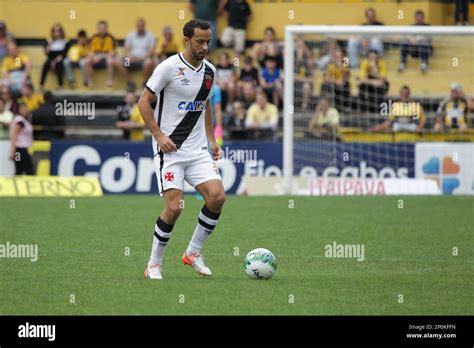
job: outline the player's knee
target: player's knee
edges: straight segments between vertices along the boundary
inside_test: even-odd
[[[220,209],[224,205],[225,201],[225,195],[224,191],[218,191],[216,192],[211,194],[209,198],[210,198],[210,205],[216,209]]]
[[[170,220],[175,221],[179,216],[182,210],[182,205],[179,203],[181,202],[176,202],[176,204],[170,204],[166,207],[165,212],[165,214]]]

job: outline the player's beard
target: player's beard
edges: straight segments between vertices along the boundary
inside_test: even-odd
[[[202,55],[197,51],[193,49],[191,49],[191,53],[193,57],[194,60],[198,61],[202,61],[205,57],[206,54],[202,54]]]

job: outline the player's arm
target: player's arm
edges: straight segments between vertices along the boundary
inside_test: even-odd
[[[152,103],[155,98],[154,94],[146,88],[145,88],[138,102],[138,106],[142,117],[144,121],[146,126],[150,131],[153,136],[157,142],[161,151],[165,153],[170,152],[177,151],[177,147],[171,139],[163,134],[155,120],[153,116],[153,110],[151,106]]]
[[[208,138],[209,144],[213,157],[214,160],[219,160],[221,153],[221,149],[219,145],[217,144],[214,133],[214,129],[212,123],[212,114],[211,109],[210,102],[208,101],[205,112],[205,126],[207,138]]]

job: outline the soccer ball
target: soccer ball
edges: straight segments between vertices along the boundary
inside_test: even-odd
[[[244,262],[244,269],[247,275],[252,279],[269,279],[273,276],[276,271],[277,266],[277,262],[275,256],[269,250],[262,248],[258,248],[249,252],[246,256]]]

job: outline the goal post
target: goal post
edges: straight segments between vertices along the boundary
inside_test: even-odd
[[[358,39],[379,37],[387,57],[387,67],[392,79],[387,95],[394,100],[398,97],[400,85],[404,85],[405,80],[417,85],[422,78],[426,86],[411,94],[430,103],[428,113],[431,127],[439,99],[449,95],[449,86],[454,82],[460,82],[464,85],[466,94],[474,95],[474,28],[453,26],[370,26],[290,25],[285,27],[284,48],[283,135],[283,185],[285,194],[291,194],[294,178],[297,174],[295,168],[295,131],[299,134],[299,143],[316,142],[302,162],[316,162],[321,166],[337,162],[328,151],[327,147],[318,148],[318,143],[330,143],[335,146],[344,141],[344,137],[320,140],[310,139],[306,136],[308,121],[314,111],[314,106],[322,92],[314,92],[323,81],[324,72],[316,67],[310,73],[306,72],[309,87],[305,90],[311,89],[310,100],[314,100],[305,111],[300,105],[306,105],[307,100],[302,99],[302,87],[297,85],[296,78],[299,73],[296,59],[297,38],[303,38],[304,46],[310,53],[312,59],[321,54],[322,46],[321,42],[330,38],[339,43],[347,43],[351,37]],[[413,72],[413,65],[408,67],[412,72],[399,73],[400,42],[410,36],[422,36],[431,39],[434,47],[434,64],[438,68],[424,74]],[[372,114],[364,108],[381,108],[375,101],[364,101],[375,105],[363,105],[359,108],[353,100],[358,87],[353,84],[350,89],[350,101],[343,105],[340,111],[342,123],[341,127],[351,130],[362,140],[371,122],[376,122],[376,112]],[[451,64],[447,59],[451,51],[453,58],[456,54],[464,67],[457,70],[451,69],[449,73],[440,74],[439,64]],[[430,87],[435,84],[446,86],[445,91],[430,91]],[[392,156],[389,150],[381,149],[381,156]],[[351,74],[356,75],[360,69],[356,67],[351,67]],[[343,48],[347,56],[347,47]],[[319,78],[315,78],[317,72]],[[384,121],[382,117],[378,121]]]

